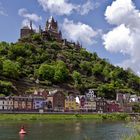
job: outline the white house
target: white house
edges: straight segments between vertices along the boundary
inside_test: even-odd
[[[13,108],[13,100],[7,97],[0,97],[0,110],[12,110]]]
[[[130,95],[130,100],[128,101],[133,102],[138,102],[138,96],[136,95]]]
[[[94,89],[89,89],[88,92],[85,93],[85,94],[88,99],[92,99],[96,98],[96,96],[94,92]]]

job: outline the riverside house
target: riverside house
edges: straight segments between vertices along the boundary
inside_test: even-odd
[[[10,110],[8,111],[13,110],[13,100],[11,96],[7,96],[9,97],[5,97],[7,102],[7,110]]]
[[[65,101],[65,111],[76,111],[77,109],[76,98],[74,96],[70,95],[71,96],[66,96]]]
[[[96,110],[96,101],[94,100],[86,100],[85,102],[85,106],[84,104],[85,111],[90,112],[95,112]]]
[[[97,98],[96,101],[96,112],[101,113],[108,112],[108,105],[106,100],[102,98]]]
[[[3,110],[8,111],[13,110],[13,99],[10,97],[0,97],[0,110]]]
[[[85,105],[86,99],[85,95],[81,95],[79,96],[80,104],[80,111],[85,111]]]
[[[33,110],[35,110],[44,109],[45,105],[45,99],[41,96],[34,96],[33,99]]]
[[[65,96],[63,92],[62,91],[58,91],[57,90],[50,92],[50,94],[48,95],[48,99],[47,100],[51,102],[52,102],[53,110],[57,112],[60,112],[58,111],[63,112],[64,112],[65,106]]]
[[[0,110],[7,110],[7,102],[5,97],[0,97]]]
[[[85,93],[87,99],[90,100],[94,100],[96,97],[95,92],[94,94],[95,89],[88,89],[88,92]]]
[[[114,101],[108,101],[108,112],[119,112],[120,110],[119,104]]]
[[[65,104],[65,96],[63,92],[59,91],[57,91],[53,96],[53,105],[54,111],[60,111],[64,112]]]
[[[96,99],[93,93],[93,92],[89,93],[87,94],[89,95],[85,94],[87,95],[83,95],[79,96],[80,100],[80,111],[91,112],[93,111],[94,113],[96,110],[96,100],[94,99]]]
[[[25,110],[26,111],[31,111],[33,108],[33,100],[31,96],[27,97],[21,96],[14,96],[12,97],[13,101],[13,110],[17,111],[21,111]]]
[[[116,99],[117,103],[119,103],[120,108],[120,112],[132,112],[132,105],[131,107],[130,103],[132,100],[131,101],[132,98],[131,97],[137,97],[134,95],[127,94],[117,93]],[[138,99],[136,98],[135,98],[136,100],[135,101]]]
[[[32,96],[33,98],[33,108],[34,110],[38,110],[42,109],[47,110],[47,100],[49,92],[50,91],[48,91],[44,89],[37,89],[39,90],[35,90]]]

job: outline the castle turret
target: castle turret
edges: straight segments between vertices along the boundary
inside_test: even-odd
[[[23,38],[29,36],[31,33],[31,29],[27,26],[23,26],[25,27],[21,28],[20,33],[20,38]]]
[[[63,32],[59,31],[59,36],[62,40],[62,33]]]
[[[32,21],[30,21],[30,30],[33,30],[32,25]]]
[[[28,36],[34,33],[34,31],[32,27],[32,21],[30,21],[30,25],[29,26],[27,25],[21,28],[20,33],[20,38],[23,38]]]
[[[46,25],[46,31],[49,31],[58,32],[58,28],[57,21],[56,22],[52,16],[51,16],[49,20],[47,20]]]

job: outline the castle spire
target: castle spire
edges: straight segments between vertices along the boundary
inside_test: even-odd
[[[50,23],[54,22],[54,20],[53,16],[51,16],[48,21]]]
[[[32,21],[30,19],[30,29],[33,30],[32,25]]]
[[[42,33],[42,29],[40,24],[39,26],[39,31],[40,35]]]

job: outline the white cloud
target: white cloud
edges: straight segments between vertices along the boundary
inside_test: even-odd
[[[22,26],[21,24],[22,27],[26,26],[30,27],[30,20],[26,19],[25,18],[22,22]],[[33,23],[32,22],[32,26],[34,30],[38,31],[38,27]]]
[[[86,0],[88,1],[84,4],[80,6],[78,6],[80,7],[76,10],[79,11],[80,14],[83,15],[87,14],[91,11],[99,7],[99,3],[96,2],[95,4],[94,2],[90,0]]]
[[[8,14],[4,11],[6,10],[2,7],[2,3],[0,3],[0,15],[4,16],[8,16]]]
[[[131,37],[130,29],[124,26],[126,25],[123,24],[115,28],[111,31],[104,35],[103,36],[104,41],[104,45],[106,49],[107,50],[111,52],[118,52],[118,51],[124,54],[128,54],[131,53],[131,52],[133,48],[131,48],[133,44],[133,39]],[[129,47],[124,47],[127,46]]]
[[[26,19],[31,20],[37,22],[41,20],[42,20],[41,16],[36,15],[38,14],[32,13],[28,13],[27,9],[23,8],[21,9],[19,9],[18,13],[20,16],[25,18]]]
[[[89,11],[93,10],[99,6],[99,3],[94,3],[90,0],[87,0],[87,2],[83,4],[78,4],[80,5],[71,3],[70,4],[69,0],[38,0],[39,4],[43,7],[44,11],[49,11],[54,14],[61,15],[69,15],[73,13],[75,11],[81,14],[82,15],[88,14],[89,12]]]
[[[76,42],[77,41],[78,41],[84,45],[90,45],[94,43],[94,37],[99,33],[96,31],[91,27],[90,26],[80,22],[76,23],[75,24],[72,20],[64,19],[64,22],[62,26],[62,30],[64,35],[64,37],[68,39]]]
[[[121,24],[123,22],[127,21],[131,16],[132,19],[133,15],[132,18],[131,15],[134,11],[134,7],[131,0],[117,0],[113,2],[112,5],[107,7],[105,14],[107,21],[112,24]]]
[[[62,15],[66,14],[67,15],[71,14],[74,9],[76,9],[76,6],[70,3],[66,0],[38,0],[39,4],[43,7],[44,11],[48,11],[48,10],[52,13],[59,14],[57,15]]]
[[[113,2],[111,6],[108,6],[105,13],[105,17],[108,22],[109,23],[115,25],[116,25],[116,27],[104,35],[103,36],[104,43],[103,43],[106,49],[107,50],[111,52],[118,52],[123,54],[127,54],[129,57],[129,59],[124,60],[120,65],[124,67],[125,68],[129,67],[132,68],[138,75],[140,72],[140,55],[139,57],[140,49],[139,45],[140,43],[140,10],[136,9],[136,8],[132,0],[117,0]]]

